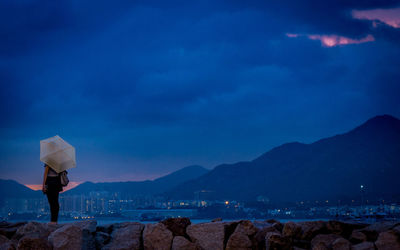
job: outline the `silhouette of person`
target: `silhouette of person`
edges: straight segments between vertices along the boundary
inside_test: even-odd
[[[49,203],[51,215],[51,219],[50,224],[57,224],[59,211],[59,192],[62,191],[62,187],[60,177],[58,173],[45,163],[44,167],[45,167],[44,173],[43,180],[42,192],[47,195],[47,198]]]

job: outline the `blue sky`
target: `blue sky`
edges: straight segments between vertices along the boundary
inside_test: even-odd
[[[73,181],[119,181],[152,179],[191,164],[197,164],[210,168],[219,164],[250,160],[272,148],[286,142],[297,141],[308,143],[321,138],[345,132],[375,115],[388,114],[400,117],[400,6],[397,1],[203,1],[190,1],[73,1],[63,2],[27,0],[23,1],[1,1],[0,6],[0,137],[0,179],[14,179],[25,184],[37,184],[41,182],[43,168],[39,160],[39,140],[58,134],[76,147],[78,167],[70,172]]]

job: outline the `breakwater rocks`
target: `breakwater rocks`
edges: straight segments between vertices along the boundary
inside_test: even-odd
[[[85,221],[56,225],[34,222],[26,222],[16,223],[0,222],[0,250],[7,249],[48,249],[67,250],[95,249],[112,250],[116,249],[175,250],[181,249],[186,250],[245,250],[290,249],[297,250],[306,249],[323,250],[328,249],[377,250],[393,250],[400,249],[400,222],[380,222],[373,224],[368,224],[333,221],[313,221],[281,223],[275,220],[257,221],[252,222],[247,220],[232,221],[226,222],[219,220],[214,220],[208,223],[192,224],[188,218],[171,218],[158,223],[148,224],[143,224],[135,222],[125,222],[98,226],[96,221]]]

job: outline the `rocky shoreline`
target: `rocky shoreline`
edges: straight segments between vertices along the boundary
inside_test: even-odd
[[[98,226],[96,221],[85,221],[56,225],[34,222],[22,222],[16,223],[0,222],[0,250],[7,249],[53,249],[58,250],[91,249],[137,249],[176,250],[180,249],[189,250],[243,250],[292,249],[296,250],[307,249],[322,250],[326,249],[383,250],[393,250],[400,249],[400,222],[380,222],[373,224],[365,224],[353,222],[327,221],[318,221],[292,222],[282,223],[276,220],[254,221],[243,220],[226,222],[218,219],[206,223],[192,224],[188,218],[171,218],[158,223],[148,224],[143,224],[136,222],[127,222]]]

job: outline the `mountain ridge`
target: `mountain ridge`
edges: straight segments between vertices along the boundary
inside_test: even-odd
[[[262,195],[277,201],[294,201],[306,199],[320,199],[336,197],[346,194],[356,195],[361,184],[371,188],[370,192],[382,193],[391,192],[391,188],[400,188],[393,177],[399,175],[400,155],[400,120],[390,115],[383,115],[371,118],[359,126],[345,133],[321,139],[309,144],[295,142],[283,144],[270,150],[251,161],[232,164],[222,164],[217,166],[207,174],[180,186],[168,193],[176,199],[190,198],[196,191],[203,190],[211,191],[213,199],[223,199],[254,200],[257,196]],[[387,165],[384,171],[376,166],[382,161]],[[378,176],[382,181],[373,179]]]

